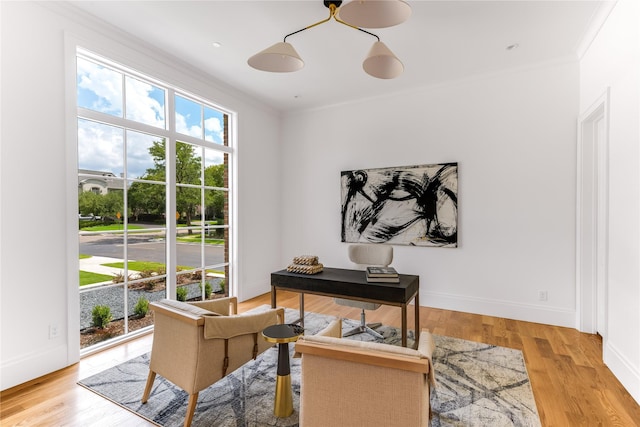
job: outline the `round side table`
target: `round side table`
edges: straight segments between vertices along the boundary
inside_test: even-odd
[[[274,408],[274,415],[277,417],[289,417],[293,412],[293,402],[290,372],[290,365],[288,343],[296,341],[299,336],[303,334],[304,330],[301,326],[293,324],[279,324],[270,326],[264,329],[262,333],[263,338],[268,342],[274,343],[278,344],[278,360]]]

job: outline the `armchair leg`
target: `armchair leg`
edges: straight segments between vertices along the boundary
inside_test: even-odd
[[[199,392],[197,392],[190,395],[189,398],[187,410],[184,423],[184,427],[190,427],[190,426],[192,422],[195,410],[197,403]]]
[[[156,372],[150,370],[148,376],[145,388],[143,393],[142,400],[141,400],[143,404],[147,402],[156,376]]]

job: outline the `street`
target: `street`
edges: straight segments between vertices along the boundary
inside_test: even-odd
[[[156,235],[142,235],[130,234],[128,238],[128,259],[138,261],[151,261],[165,264],[166,248],[165,241]],[[92,235],[79,235],[79,254],[110,257],[120,259],[124,258],[123,236],[119,235],[100,234]],[[200,244],[194,243],[185,243],[177,242],[177,251],[178,265],[191,266],[200,266],[201,261]],[[220,245],[205,245],[205,261],[207,265],[211,265],[224,263],[224,247]]]

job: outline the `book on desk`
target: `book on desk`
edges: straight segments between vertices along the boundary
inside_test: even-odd
[[[399,276],[396,270],[392,267],[378,267],[370,266],[366,268],[366,278],[368,282],[377,283],[399,283]]]

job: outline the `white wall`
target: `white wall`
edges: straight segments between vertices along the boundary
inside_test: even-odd
[[[206,76],[197,74],[168,55],[157,52],[82,15],[77,18],[74,12],[63,6],[28,2],[0,2],[1,28],[2,93],[1,130],[2,156],[0,165],[2,206],[0,251],[1,321],[1,390],[64,367],[78,360],[79,325],[77,299],[67,296],[77,294],[77,229],[73,202],[77,183],[67,175],[76,166],[67,163],[67,150],[72,150],[76,141],[65,132],[69,122],[65,112],[65,37],[83,40],[89,47],[169,82],[213,100],[238,114],[238,149],[240,156],[238,168],[239,221],[236,225],[240,250],[239,281],[242,286],[241,299],[247,298],[269,291],[269,273],[280,266],[280,256],[276,244],[278,238],[279,204],[271,202],[279,197],[279,145],[280,119],[276,113]],[[57,323],[62,333],[59,338],[50,340],[48,334],[49,323]]]
[[[634,0],[619,0],[603,27],[580,61],[580,111],[585,111],[610,87],[609,177],[609,209],[608,320],[608,334],[604,350],[604,361],[636,400],[640,402],[640,176],[640,107],[640,4]]]
[[[578,63],[574,60],[442,85],[388,97],[287,115],[283,123],[283,265],[299,254],[317,254],[324,266],[349,267],[345,243],[340,243],[340,170],[450,162],[459,162],[459,248],[431,248],[394,246],[394,265],[401,272],[421,275],[420,300],[421,305],[573,327],[575,323],[575,225],[576,121],[578,110]],[[538,302],[538,290],[548,290],[548,302]]]

